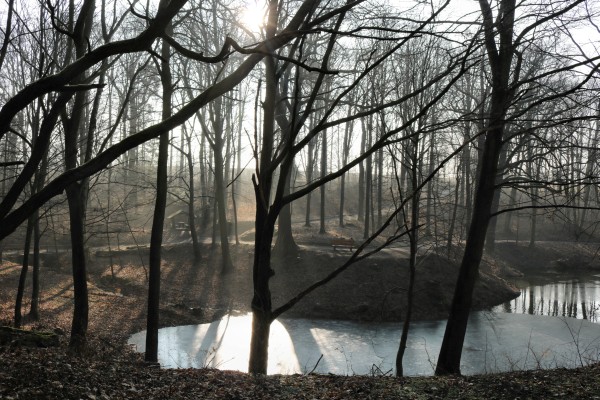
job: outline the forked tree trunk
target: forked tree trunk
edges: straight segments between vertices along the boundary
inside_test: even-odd
[[[280,210],[275,204],[271,205],[271,193],[273,178],[272,171],[268,172],[271,166],[271,160],[274,149],[275,118],[277,89],[277,79],[275,58],[268,56],[264,58],[265,70],[265,95],[263,105],[263,129],[258,177],[253,175],[254,190],[256,203],[255,224],[255,250],[253,266],[253,286],[254,292],[251,305],[253,317],[249,361],[248,372],[252,374],[266,374],[267,370],[269,334],[271,321],[272,303],[269,281],[274,274],[271,265],[271,246],[274,233],[275,220]],[[276,30],[278,17],[276,0],[268,0],[268,19],[266,31],[266,38],[274,37]],[[280,179],[286,179],[281,174],[288,174],[283,168],[285,159],[280,171]]]

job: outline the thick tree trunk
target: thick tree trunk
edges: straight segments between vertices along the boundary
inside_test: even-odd
[[[148,362],[157,362],[158,356],[158,339],[160,296],[161,256],[167,188],[167,178],[169,133],[165,133],[160,136],[159,151],[157,173],[157,189],[154,212],[150,244],[149,269],[149,281],[147,315],[147,326],[145,360]]]
[[[169,141],[170,132],[166,132],[160,135],[156,183],[156,195],[150,243],[149,268],[149,278],[145,359],[148,362],[158,362],[158,336],[160,301],[161,257],[161,253],[168,186],[167,178]],[[162,116],[163,120],[171,117],[172,81],[170,66],[170,46],[163,41],[161,52],[162,58],[160,74],[161,78],[163,95],[162,104]],[[171,30],[170,24],[166,32]]]
[[[270,317],[270,313],[255,308],[252,313],[253,314],[252,323],[252,333],[250,349],[250,360],[248,370],[250,373],[259,374],[266,374],[268,365],[268,346],[269,342],[270,328],[272,321]]]
[[[84,212],[85,204],[82,185],[77,183],[69,186],[66,191],[69,208],[70,229],[72,252],[72,269],[74,292],[74,308],[69,347],[76,352],[80,352],[86,344],[86,339],[88,324],[89,305],[88,300],[87,273],[84,240]]]
[[[501,144],[502,130],[497,128],[490,131],[486,140],[483,159],[484,163],[481,169],[470,228],[461,265],[448,321],[436,369],[436,375],[445,374],[460,374],[460,363],[462,348],[472,301],[472,295],[476,280],[479,274],[479,268],[494,194],[495,180],[490,178],[496,176],[496,168]]]
[[[502,15],[500,25],[495,25],[490,6],[486,0],[480,0],[484,22],[485,37],[493,78],[493,84],[490,113],[481,162],[472,217],[465,248],[448,320],[437,363],[435,375],[450,374],[460,374],[460,363],[469,314],[471,309],[473,291],[479,272],[479,265],[482,257],[485,237],[489,222],[494,193],[505,123],[505,117],[511,94],[509,87],[510,68],[514,49],[512,42],[514,17],[515,0],[503,0],[499,11]],[[497,50],[494,28],[499,30],[500,42]]]
[[[252,309],[253,319],[248,372],[255,374],[266,374],[267,370],[269,334],[270,330],[272,305],[269,281],[275,272],[271,269],[271,245],[273,233],[272,226],[266,211],[257,209],[255,251],[253,274],[254,294],[252,301]]]
[[[279,257],[283,256],[290,257],[295,257],[298,252],[298,247],[294,239],[292,229],[292,219],[291,204],[288,203],[283,206],[278,218],[278,230],[276,242],[273,251],[273,253]],[[285,186],[283,196],[286,196],[290,194],[292,172],[292,168],[290,170],[285,178]]]

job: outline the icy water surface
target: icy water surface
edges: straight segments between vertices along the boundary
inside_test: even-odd
[[[600,325],[584,320],[567,317],[531,315],[508,313],[476,312],[471,315],[462,358],[462,373],[468,374],[540,368],[574,367],[600,359]],[[391,373],[393,367],[401,331],[401,324],[377,324],[327,320],[283,319],[274,322],[271,330],[268,374],[293,374],[313,371],[346,375]],[[251,323],[251,315],[227,317],[209,324],[164,328],[159,331],[159,362],[167,368],[210,367],[231,370],[247,371]],[[412,323],[404,365],[405,375],[432,375],[445,327],[445,320]],[[145,331],[132,336],[129,341],[139,351],[144,352]]]

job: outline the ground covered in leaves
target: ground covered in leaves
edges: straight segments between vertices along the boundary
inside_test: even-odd
[[[222,274],[219,247],[205,243],[202,247],[202,259],[195,264],[190,243],[166,244],[162,252],[160,322],[162,326],[186,325],[211,322],[228,314],[249,313],[253,293],[252,282],[252,232],[242,236],[242,243],[231,246],[234,269],[228,273]],[[367,321],[401,321],[406,308],[406,283],[408,279],[408,248],[403,244],[374,255],[352,266],[325,286],[316,290],[286,313],[285,317],[318,318]],[[90,308],[89,331],[98,335],[132,334],[145,329],[148,285],[148,246],[121,246],[120,250],[91,249],[89,258],[88,279]],[[327,235],[319,235],[316,228],[298,227],[294,234],[300,246],[296,253],[273,259],[275,274],[270,281],[274,308],[283,305],[304,288],[323,278],[347,260],[351,253],[348,249],[333,250],[330,244],[333,237],[360,237],[349,224],[344,230],[331,225]],[[416,283],[413,316],[414,320],[446,318],[458,272],[458,264],[424,248],[420,256]],[[73,293],[70,261],[67,252],[56,258],[45,256],[41,269],[40,323],[69,331],[72,314]],[[486,309],[514,298],[517,294],[504,279],[513,270],[499,262],[484,262],[474,300],[474,309]],[[0,325],[10,325],[14,314],[14,305],[21,267],[16,256],[5,255],[6,261],[0,265]],[[22,314],[27,315],[30,307],[31,287],[31,271],[27,280]],[[37,324],[25,318],[29,327]]]
[[[147,277],[147,249],[135,247],[107,254],[102,251],[91,254],[89,279],[90,301],[89,349],[81,356],[70,355],[66,348],[71,317],[73,296],[68,258],[48,260],[42,265],[41,320],[26,319],[25,329],[58,331],[61,335],[61,347],[45,349],[0,345],[0,399],[264,399],[421,399],[454,398],[458,399],[561,398],[600,399],[600,365],[571,370],[531,371],[468,377],[410,378],[316,375],[270,376],[253,376],[241,373],[213,370],[165,370],[142,363],[141,356],[125,345],[127,336],[145,328]],[[243,243],[232,247],[235,270],[227,274],[221,274],[218,250],[204,244],[201,263],[192,262],[190,245],[166,245],[163,255],[160,321],[162,326],[207,323],[226,314],[248,312],[252,293],[251,282],[252,246]],[[354,266],[330,284],[317,290],[285,316],[371,320],[401,320],[405,294],[401,286],[406,281],[407,267],[405,251],[400,246]],[[539,262],[540,266],[561,269],[577,266],[594,269],[599,265],[580,259],[583,249],[540,245],[535,252],[525,246],[505,242],[498,245],[499,260],[487,260],[483,263],[475,301],[476,307],[481,309],[507,300],[515,295],[505,280],[522,268]],[[276,307],[308,284],[323,277],[348,257],[348,250],[333,252],[329,245],[330,237],[353,237],[353,232],[331,232],[327,238],[306,230],[295,236],[301,239],[299,253],[274,262],[273,294]],[[444,318],[456,279],[457,265],[426,250],[419,259],[417,319]],[[4,262],[0,267],[0,325],[11,325],[17,283],[21,267],[18,263]],[[31,283],[28,279],[25,298],[29,300]],[[29,304],[26,299],[23,311],[27,315]]]
[[[397,378],[389,376],[375,376],[293,375],[254,376],[238,372],[201,369],[164,370],[141,362],[140,357],[113,340],[93,338],[88,352],[80,356],[70,356],[64,347],[46,349],[0,346],[0,399],[244,399],[439,399],[600,399],[600,364],[572,370],[557,369],[462,377],[423,377]]]

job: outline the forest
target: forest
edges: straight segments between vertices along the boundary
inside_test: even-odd
[[[69,354],[88,355],[96,339],[96,273],[111,287],[111,296],[128,296],[118,285],[121,248],[130,252],[128,264],[142,279],[135,299],[145,306],[135,325],[146,329],[144,358],[147,364],[159,362],[159,327],[211,321],[204,303],[203,318],[179,320],[166,315],[168,278],[184,268],[206,289],[209,275],[221,283],[224,293],[212,294],[220,305],[241,289],[247,297],[242,307],[252,314],[247,373],[266,375],[269,363],[269,339],[272,324],[343,278],[354,287],[362,280],[390,278],[371,269],[369,279],[348,275],[370,262],[403,266],[401,282],[376,292],[377,301],[397,302],[400,312],[389,320],[401,322],[393,375],[403,376],[412,318],[426,319],[418,296],[430,285],[423,264],[447,266],[452,285],[443,286],[448,301],[434,311],[447,319],[433,373],[440,376],[461,374],[461,360],[470,312],[510,300],[481,304],[478,286],[496,266],[509,241],[532,259],[546,256],[556,245],[547,242],[593,244],[598,241],[600,106],[600,4],[590,0],[416,0],[400,1],[384,0],[155,0],[122,2],[103,0],[5,0],[0,6],[0,262],[0,324],[30,330],[53,321],[44,314],[52,297],[45,291],[65,270],[66,311],[70,315],[65,339]],[[293,275],[294,263],[310,258],[322,273]],[[361,303],[335,305],[360,312]],[[276,279],[292,281],[282,290]],[[335,302],[339,291],[321,303]],[[346,319],[333,311],[326,317]],[[307,311],[303,317],[323,317]]]

